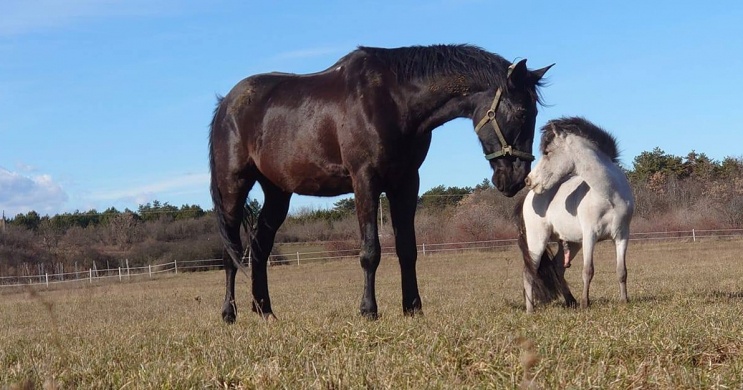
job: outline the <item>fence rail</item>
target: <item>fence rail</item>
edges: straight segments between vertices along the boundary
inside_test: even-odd
[[[222,259],[202,259],[200,260],[179,260],[167,263],[136,267],[128,266],[104,269],[91,268],[84,271],[61,273],[48,273],[26,276],[0,276],[0,288],[34,285],[42,285],[48,286],[64,283],[85,283],[92,284],[100,281],[115,280],[122,281],[140,278],[152,278],[161,274],[175,274],[187,272],[222,269]],[[692,230],[638,233],[630,234],[630,241],[636,242],[683,241],[695,242],[700,240],[743,238],[743,229],[727,229],[699,230]],[[418,245],[418,254],[424,256],[437,253],[500,250],[518,245],[516,239],[427,244],[423,243]],[[273,265],[284,264],[301,264],[351,259],[357,259],[359,249],[349,249],[350,250],[298,252],[291,254],[270,255],[269,263]],[[382,247],[382,255],[394,254],[394,247]]]

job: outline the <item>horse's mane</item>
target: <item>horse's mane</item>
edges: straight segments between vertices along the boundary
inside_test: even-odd
[[[586,139],[596,145],[597,149],[611,158],[614,163],[619,163],[619,153],[616,138],[605,130],[585,119],[581,117],[562,117],[562,118],[551,120],[544,125],[541,129],[542,135],[540,145],[540,151],[543,155],[547,147],[554,139],[555,135],[553,131],[563,132],[575,135]]]
[[[471,82],[484,86],[506,86],[506,69],[512,64],[499,55],[484,50],[477,46],[465,44],[452,45],[413,46],[396,48],[383,48],[359,46],[357,50],[344,57],[341,61],[352,58],[357,53],[373,57],[386,66],[396,75],[398,82],[404,83],[413,80],[421,80],[432,81],[448,75],[467,76]],[[534,88],[529,91],[535,101],[542,103],[537,88],[543,85],[541,79]]]

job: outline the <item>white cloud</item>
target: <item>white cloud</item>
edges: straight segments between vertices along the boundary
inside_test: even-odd
[[[0,209],[4,210],[7,216],[11,217],[21,213],[25,213],[32,210],[36,211],[40,214],[53,214],[67,201],[69,197],[59,184],[54,181],[50,175],[26,176],[0,167]]]
[[[208,189],[210,177],[208,173],[189,173],[155,182],[137,186],[132,186],[94,192],[88,196],[96,201],[119,201],[130,202],[138,205],[146,203],[161,197],[165,194],[176,194],[194,192],[208,192]],[[159,200],[168,200],[163,198]]]

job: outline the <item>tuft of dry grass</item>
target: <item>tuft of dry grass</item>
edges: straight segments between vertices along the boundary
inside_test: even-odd
[[[675,388],[740,388],[743,382],[743,324],[740,320],[743,306],[743,264],[740,260],[741,241],[631,244],[628,259],[630,304],[619,304],[612,245],[603,244],[598,247],[591,308],[573,311],[554,304],[538,307],[534,315],[525,315],[522,301],[521,262],[516,249],[490,253],[437,254],[420,258],[418,268],[425,315],[412,318],[402,316],[399,270],[395,258],[384,258],[377,276],[377,289],[381,319],[367,322],[356,313],[362,289],[363,274],[356,260],[271,268],[269,274],[273,305],[279,320],[268,323],[249,311],[249,282],[238,276],[238,321],[231,326],[222,323],[220,315],[224,277],[220,271],[162,277],[158,279],[52,290],[0,291],[0,388],[349,388]],[[579,261],[566,274],[574,292],[581,289]]]

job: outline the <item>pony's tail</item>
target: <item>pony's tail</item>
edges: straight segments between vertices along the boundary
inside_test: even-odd
[[[210,125],[209,148],[209,160],[211,176],[210,191],[214,207],[214,211],[217,221],[218,231],[225,250],[232,260],[236,268],[242,270],[243,273],[247,274],[242,263],[242,250],[239,235],[235,238],[228,230],[226,217],[222,200],[222,196],[217,183],[215,168],[215,160],[213,142],[215,132],[220,124],[218,117],[223,108],[223,97],[217,96],[217,103],[212,121]]]
[[[544,303],[548,303],[558,298],[560,291],[560,287],[563,283],[557,272],[555,267],[554,256],[549,247],[545,248],[537,268],[532,260],[528,246],[525,225],[523,215],[523,199],[517,205],[515,210],[518,232],[518,245],[522,253],[525,274],[533,283],[533,298],[537,301]]]

